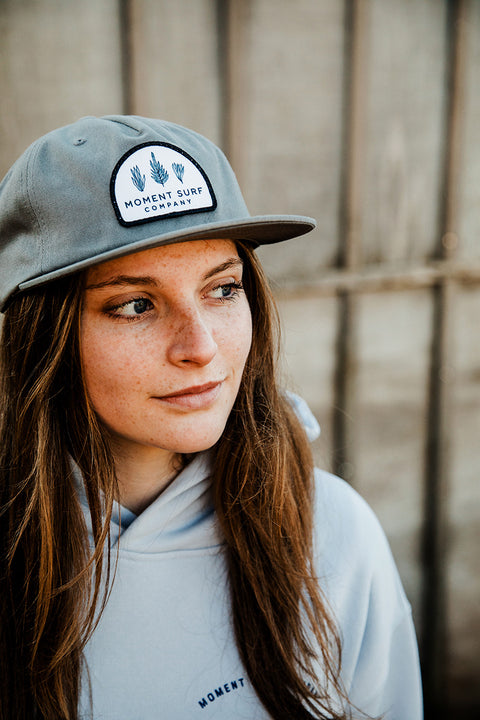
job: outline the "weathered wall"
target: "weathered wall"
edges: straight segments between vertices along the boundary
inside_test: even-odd
[[[276,285],[285,328],[285,343],[291,384],[307,398],[322,424],[323,434],[315,449],[319,462],[344,474],[371,502],[387,531],[412,605],[422,645],[428,709],[432,715],[473,717],[480,707],[480,604],[479,517],[480,346],[476,334],[480,309],[479,191],[480,183],[480,3],[469,0],[248,0],[2,0],[0,7],[0,172],[4,172],[25,146],[43,132],[87,114],[128,112],[163,117],[191,126],[224,146],[236,169],[252,212],[289,212],[316,216],[319,228],[305,239],[259,251]]]

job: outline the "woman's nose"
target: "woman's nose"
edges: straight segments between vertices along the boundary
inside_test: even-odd
[[[174,364],[181,364],[190,363],[198,365],[207,365],[214,357],[218,349],[218,347],[213,335],[212,330],[207,324],[197,309],[192,309],[188,313],[184,313],[176,325],[168,350],[168,360]]]

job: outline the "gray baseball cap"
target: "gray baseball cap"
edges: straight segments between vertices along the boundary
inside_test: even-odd
[[[308,217],[285,215],[250,216],[233,171],[221,150],[204,137],[184,127],[164,121],[133,116],[108,116],[101,118],[87,117],[43,136],[31,145],[10,169],[0,185],[0,312],[12,295],[109,259],[156,246],[193,239],[220,238],[246,241],[255,246],[274,243],[305,234],[315,227],[315,221]]]

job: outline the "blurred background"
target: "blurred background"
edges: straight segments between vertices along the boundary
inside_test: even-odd
[[[292,213],[316,216],[318,229],[305,238],[260,251],[278,297],[284,328],[286,382],[308,400],[323,429],[315,448],[317,463],[342,475],[369,500],[387,532],[413,611],[421,648],[427,718],[479,718],[480,707],[480,347],[480,1],[471,0],[0,0],[0,174],[37,136],[85,115],[132,113],[163,118],[189,126],[221,145],[231,160],[252,213]]]

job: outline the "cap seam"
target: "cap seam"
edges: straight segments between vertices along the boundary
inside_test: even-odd
[[[44,233],[46,233],[46,226],[40,216],[40,212],[36,210],[35,203],[36,198],[35,195],[34,183],[30,183],[30,175],[34,173],[32,167],[37,157],[40,150],[40,144],[33,148],[32,152],[26,163],[25,175],[26,177],[26,187],[25,191],[31,213],[38,227],[38,236],[40,240],[40,272],[44,273],[45,264],[44,260],[45,250],[45,240]]]

